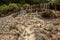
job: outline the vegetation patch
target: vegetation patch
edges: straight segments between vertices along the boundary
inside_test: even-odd
[[[23,7],[26,8],[30,7],[30,5],[28,4],[24,4]]]
[[[10,3],[9,5],[5,5],[5,4],[0,6],[0,16],[8,15],[9,13],[8,12],[13,12],[15,9],[15,11],[19,9],[20,9],[21,5],[20,4]],[[12,13],[10,13],[10,14],[11,14]]]
[[[44,18],[50,19],[51,18],[57,18],[57,17],[52,11],[48,11],[43,13],[40,15]]]

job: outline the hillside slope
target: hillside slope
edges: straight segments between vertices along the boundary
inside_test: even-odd
[[[38,15],[37,15],[34,13],[25,13],[27,14],[22,13],[24,14],[20,13],[16,15],[14,14],[16,13],[14,13],[10,15],[5,17],[0,18],[0,40],[60,40],[60,18],[56,19],[47,19],[39,18]]]

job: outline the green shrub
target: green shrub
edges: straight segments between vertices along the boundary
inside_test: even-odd
[[[23,7],[26,8],[30,6],[29,4],[24,4]]]
[[[21,5],[21,4],[17,4],[17,5],[20,9]]]
[[[7,5],[3,5],[1,6],[0,7],[0,12],[4,12],[8,11],[8,6]]]
[[[9,10],[18,9],[18,8],[17,4],[13,3],[11,3],[8,5],[9,9]]]
[[[0,8],[0,13],[5,13],[11,11],[13,11],[15,9],[16,10],[20,8],[21,6],[21,4],[10,3],[9,5],[1,5]]]

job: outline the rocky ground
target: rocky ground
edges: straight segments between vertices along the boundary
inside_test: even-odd
[[[20,14],[15,15],[15,13],[14,13],[10,15],[5,17],[1,17],[0,20],[0,40],[60,40],[60,18],[52,19],[46,19],[40,18],[39,19],[38,14],[34,13],[28,13],[24,14],[23,12],[23,14],[19,13]]]

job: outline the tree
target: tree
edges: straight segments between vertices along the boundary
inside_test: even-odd
[[[51,1],[55,6],[55,11],[57,7],[56,6],[60,1],[60,0],[51,0]]]
[[[52,0],[52,3],[56,4],[60,2],[60,0]]]
[[[47,0],[0,0],[1,2],[5,4],[14,3],[24,3],[35,4],[45,2],[47,2]]]

